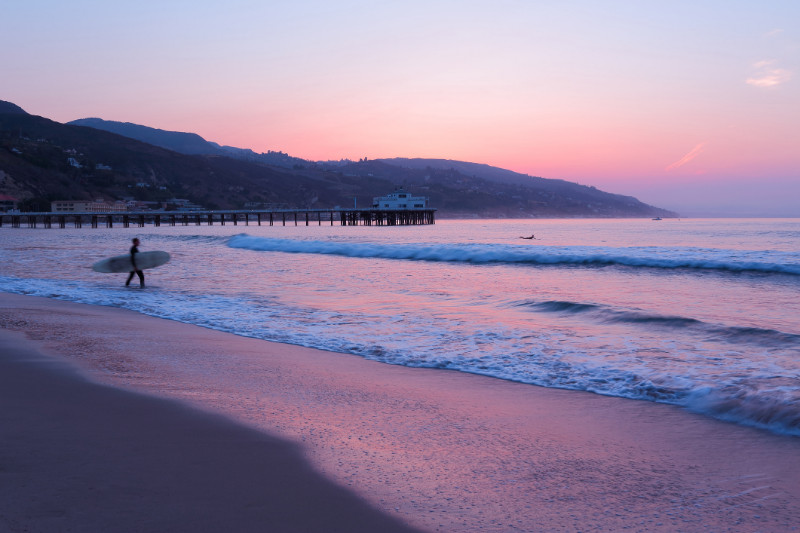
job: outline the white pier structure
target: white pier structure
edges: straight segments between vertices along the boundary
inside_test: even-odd
[[[379,197],[373,197],[372,209],[391,210],[402,210],[407,209],[411,210],[418,209],[426,209],[428,201],[427,197],[417,196],[413,196],[401,188],[385,196]]]

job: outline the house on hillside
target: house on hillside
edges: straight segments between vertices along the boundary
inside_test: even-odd
[[[0,212],[12,212],[17,210],[17,199],[11,196],[0,194]]]
[[[177,211],[202,211],[205,209],[203,206],[194,203],[187,199],[172,198],[166,202],[167,206]]]
[[[389,209],[393,210],[402,209],[422,209],[427,208],[428,198],[419,196],[413,196],[402,188],[400,188],[385,196],[379,197],[374,197],[372,207],[376,209]]]
[[[58,212],[62,213],[66,212],[77,213],[96,213],[119,212],[124,212],[128,210],[126,203],[122,201],[111,202],[100,199],[93,201],[71,201],[63,200],[51,202],[51,212]]]

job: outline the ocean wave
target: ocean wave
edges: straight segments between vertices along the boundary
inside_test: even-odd
[[[469,332],[468,339],[438,328],[428,329],[394,344],[388,343],[374,344],[375,338],[341,327],[329,328],[330,323],[372,324],[381,317],[286,307],[277,300],[251,299],[247,297],[187,293],[180,290],[137,291],[134,298],[125,288],[69,280],[25,279],[0,276],[0,291],[59,299],[83,303],[124,308],[150,315],[249,337],[359,355],[368,359],[402,366],[447,369],[546,387],[586,391],[603,395],[677,405],[713,417],[789,435],[800,435],[800,382],[791,370],[778,368],[774,377],[743,376],[734,370],[736,363],[731,361],[731,371],[715,375],[695,372],[690,366],[673,368],[669,374],[655,368],[629,367],[611,361],[604,363],[599,353],[597,358],[575,357],[564,338],[555,333],[541,334],[522,345],[515,345],[517,331]],[[522,303],[530,307],[565,313],[603,313],[607,311],[602,305],[559,301]],[[757,330],[755,335],[770,335],[769,330]],[[731,327],[731,334],[745,334]],[[560,346],[554,354],[552,346]]]
[[[157,234],[156,238],[168,241],[174,241],[194,243],[219,244],[225,244],[230,238],[230,236],[222,235],[213,235],[191,234],[187,235],[181,234]]]
[[[784,434],[800,436],[800,399],[796,388],[779,391],[772,390],[768,395],[765,391],[742,386],[738,387],[732,386],[721,389],[702,388],[692,392],[683,403],[690,410],[716,418],[736,423],[765,429]]]
[[[513,304],[520,307],[528,308],[537,312],[588,315],[599,321],[609,323],[621,323],[687,330],[692,330],[708,339],[732,343],[740,343],[753,344],[764,347],[800,347],[800,335],[767,328],[739,326],[728,326],[709,323],[695,318],[670,315],[660,315],[638,310],[625,310],[609,308],[598,304],[563,301],[524,301]]]
[[[255,251],[336,255],[345,257],[471,263],[477,264],[500,263],[599,267],[616,266],[659,269],[680,269],[737,273],[755,273],[800,276],[800,253],[765,251],[688,248],[636,247],[621,248],[578,246],[529,246],[494,244],[397,244],[314,241],[267,238],[241,234],[229,238],[228,247]]]
[[[568,313],[582,313],[590,311],[596,311],[602,308],[598,305],[594,304],[580,303],[565,301],[526,302],[515,304],[521,307],[530,307],[545,312]]]

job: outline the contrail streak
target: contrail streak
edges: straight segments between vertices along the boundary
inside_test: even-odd
[[[693,159],[702,152],[706,143],[702,142],[697,145],[689,152],[680,159],[674,162],[665,168],[665,172],[682,166],[686,164]]]

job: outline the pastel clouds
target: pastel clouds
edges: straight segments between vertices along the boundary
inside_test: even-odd
[[[763,60],[755,63],[753,66],[756,70],[754,77],[750,77],[746,81],[747,84],[757,87],[766,88],[773,87],[787,82],[791,77],[791,72],[786,69],[775,67],[776,60]]]

